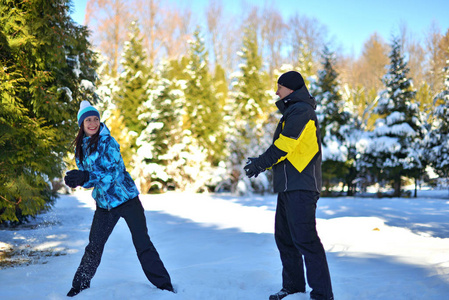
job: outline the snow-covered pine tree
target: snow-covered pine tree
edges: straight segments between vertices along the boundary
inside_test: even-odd
[[[143,46],[143,38],[140,33],[139,24],[136,22],[132,22],[129,31],[129,40],[125,42],[123,49],[122,58],[120,64],[123,70],[119,75],[117,79],[117,93],[115,93],[114,98],[117,108],[123,117],[124,124],[130,132],[134,132],[136,138],[147,125],[146,120],[139,119],[141,105],[147,100],[148,81],[150,80],[151,68],[148,64],[147,54]],[[135,144],[131,147],[135,148]]]
[[[322,173],[325,192],[330,192],[331,185],[344,181],[349,169],[346,164],[349,154],[346,145],[350,115],[345,105],[341,90],[337,72],[335,69],[335,54],[325,45],[322,57],[323,57],[322,68],[318,73],[318,79],[312,90],[313,95],[317,101],[317,113],[320,127],[323,153]]]
[[[199,191],[207,189],[217,184],[215,177],[217,170],[221,170],[220,160],[224,151],[223,101],[226,94],[222,86],[219,90],[217,86],[224,85],[221,81],[217,83],[213,81],[208,69],[207,54],[198,30],[191,44],[190,54],[178,61],[173,60],[160,64],[151,84],[152,88],[145,106],[144,113],[139,117],[149,120],[149,124],[139,137],[137,143],[139,147],[137,159],[145,162],[141,168],[141,178],[146,178],[145,189],[152,192],[173,188],[181,190]]]
[[[186,100],[184,95],[185,85],[185,80],[178,80],[173,75],[182,72],[176,61],[163,61],[159,65],[154,74],[150,84],[152,87],[148,94],[148,99],[143,105],[144,107],[143,112],[139,117],[148,121],[148,125],[141,133],[137,140],[138,151],[135,158],[136,164],[131,173],[137,180],[141,188],[142,192],[158,192],[166,190],[171,187],[182,189],[183,176],[185,172],[181,169],[184,167],[176,162],[183,160],[182,154],[186,147],[184,143],[184,132],[187,128],[184,124],[186,113],[184,106]],[[175,172],[172,172],[171,167],[175,165],[180,168]]]
[[[349,118],[348,114],[345,110],[345,102],[343,99],[337,72],[335,69],[335,54],[330,50],[328,46],[325,46],[323,52],[322,58],[323,56],[322,68],[318,73],[318,80],[313,90],[318,105],[317,112],[320,123],[321,136],[324,146],[333,139],[341,142],[344,138],[340,132],[341,126],[347,124]]]
[[[223,121],[224,111],[218,98],[215,91],[215,87],[212,76],[209,71],[208,53],[205,47],[204,39],[201,36],[199,29],[194,32],[194,38],[190,42],[190,46],[188,58],[188,63],[184,71],[186,82],[185,96],[186,98],[185,108],[187,115],[186,125],[191,132],[193,138],[197,139],[200,146],[206,148],[208,160],[211,164],[216,166],[223,159],[224,147],[223,149],[224,140]]]
[[[270,119],[271,114],[277,110],[274,101],[269,101],[275,97],[273,90],[276,86],[270,82],[269,76],[263,69],[263,61],[259,52],[259,48],[257,34],[254,28],[247,26],[244,30],[243,43],[242,48],[238,53],[241,62],[239,66],[240,70],[232,75],[232,95],[233,101],[227,104],[230,120],[230,130],[228,139],[230,155],[228,170],[231,174],[232,187],[237,184],[247,157],[258,155],[262,153],[268,148],[272,141],[272,131],[267,136],[265,128]],[[261,173],[261,178],[265,177],[265,173]]]
[[[449,59],[446,63],[445,72],[444,90],[437,94],[434,98],[434,109],[431,117],[432,121],[432,126],[426,142],[429,151],[427,151],[429,162],[439,176],[445,178],[449,178]]]
[[[24,217],[34,215],[46,207],[57,196],[52,191],[51,179],[61,177],[64,166],[63,159],[67,152],[73,150],[70,145],[78,128],[76,116],[80,101],[87,99],[96,102],[93,89],[96,61],[88,41],[88,31],[86,27],[77,25],[69,16],[70,0],[31,0],[29,1],[1,1],[0,9],[0,133],[0,222],[20,220]]]
[[[232,137],[230,137],[232,143],[231,147],[233,155],[232,162],[239,166],[248,155],[252,156],[265,150],[265,146],[260,144],[260,138],[261,134],[260,130],[262,125],[266,119],[269,105],[274,106],[266,92],[267,87],[271,87],[268,75],[263,69],[262,58],[259,53],[258,41],[256,31],[250,27],[246,27],[244,31],[243,44],[242,48],[238,53],[241,61],[240,65],[240,70],[232,75],[232,98],[234,98],[234,102],[229,104],[234,122]],[[256,144],[260,145],[253,148]]]
[[[221,148],[222,154],[221,158],[224,159],[229,156],[229,146],[226,142],[227,138],[229,135],[230,129],[229,125],[230,120],[230,116],[227,112],[226,108],[229,101],[234,101],[229,99],[230,90],[229,89],[229,82],[226,73],[225,69],[220,65],[216,62],[213,78],[213,85],[215,96],[218,102],[219,106],[222,111],[222,124],[226,124],[226,126],[222,126],[220,132],[222,146],[221,144]]]
[[[217,63],[215,65],[215,69],[213,78],[213,82],[215,93],[216,96],[220,107],[223,108],[225,107],[228,99],[229,93],[229,83],[226,77],[226,72],[222,66]]]
[[[413,87],[411,79],[407,76],[409,71],[401,47],[400,38],[394,37],[391,44],[389,72],[382,78],[385,88],[379,95],[377,106],[373,111],[381,117],[376,120],[371,139],[366,146],[363,156],[362,166],[376,177],[378,181],[385,180],[392,183],[394,190],[394,196],[401,196],[402,177],[417,178],[425,168],[422,158],[422,150],[421,143],[423,126],[418,105],[414,100],[416,92]]]
[[[146,118],[149,122],[148,126],[144,129],[147,133],[151,133],[151,141],[153,146],[152,153],[153,159],[150,161],[163,165],[167,165],[167,162],[164,162],[164,157],[172,146],[179,143],[182,138],[182,133],[185,128],[183,116],[186,114],[184,106],[185,98],[184,92],[185,86],[185,81],[174,78],[169,75],[172,66],[168,62],[164,62],[159,65],[159,69],[154,80],[154,87],[149,93],[149,99],[145,104],[146,112],[139,117]]]
[[[352,89],[348,86],[344,86],[342,95],[345,102],[345,110],[349,118],[347,124],[341,126],[340,133],[345,137],[341,143],[341,151],[344,155],[345,163],[344,162],[345,173],[342,179],[344,184],[343,189],[347,188],[347,196],[353,196],[356,192],[357,185],[356,181],[359,180],[361,175],[358,168],[358,161],[360,157],[359,152],[359,143],[364,137],[367,126],[367,121],[364,117],[365,114],[360,112],[361,109],[367,110],[366,101],[366,95],[363,90],[357,89]]]
[[[297,66],[296,70],[301,74],[307,86],[310,87],[310,80],[314,75],[314,66],[313,55],[308,46],[306,43],[302,43],[299,47],[299,51],[298,55]]]

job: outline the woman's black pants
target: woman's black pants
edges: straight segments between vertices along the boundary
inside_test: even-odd
[[[105,244],[118,221],[123,216],[129,228],[132,235],[132,240],[136,250],[139,261],[146,276],[150,282],[158,288],[173,291],[170,277],[160,258],[158,253],[150,239],[147,229],[146,220],[143,207],[138,197],[136,197],[115,208],[108,210],[97,207],[91,227],[89,238],[89,243],[86,248],[80,264],[74,277],[72,285],[74,289],[82,289],[90,287],[90,282],[94,275],[100,263]]]

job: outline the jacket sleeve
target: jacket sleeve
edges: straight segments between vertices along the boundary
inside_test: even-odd
[[[83,184],[84,188],[100,187],[103,191],[107,191],[116,180],[119,174],[119,167],[122,162],[122,158],[120,152],[120,147],[113,137],[107,137],[104,142],[99,142],[98,147],[98,155],[94,163],[93,170],[89,172],[89,180]]]
[[[300,103],[290,107],[285,113],[283,127],[279,136],[267,150],[263,154],[259,156],[261,167],[265,169],[269,168],[278,163],[286,158],[288,154],[295,150],[298,146],[301,140],[301,136],[309,121],[312,120],[311,110],[306,106],[309,105]]]

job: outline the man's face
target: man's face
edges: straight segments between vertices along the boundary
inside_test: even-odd
[[[280,98],[278,99],[282,99],[289,95],[294,91],[290,89],[279,84],[278,83],[278,88],[276,92],[276,95]]]

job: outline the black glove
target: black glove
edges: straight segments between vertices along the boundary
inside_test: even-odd
[[[258,158],[253,158],[249,157],[247,161],[245,166],[244,169],[248,178],[255,177],[256,177],[262,172],[266,170],[260,166],[259,163]]]
[[[65,177],[64,178],[65,184],[70,187],[74,188],[78,186],[82,186],[85,182],[89,180],[89,172],[87,171],[76,170],[72,170],[67,172]]]

